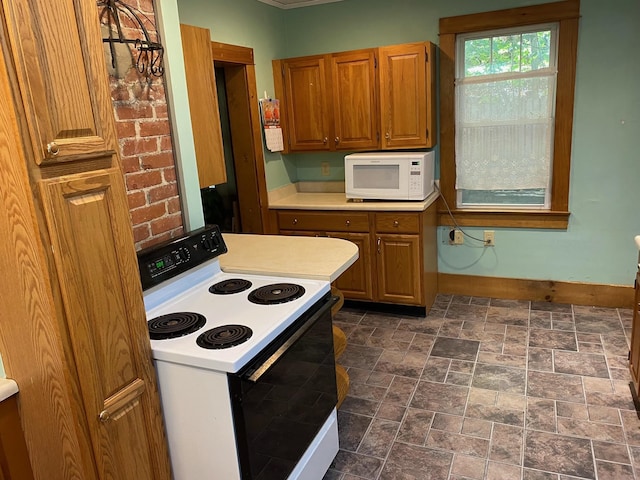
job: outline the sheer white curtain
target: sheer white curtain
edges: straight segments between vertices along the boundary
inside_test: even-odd
[[[556,72],[546,69],[537,72],[500,74],[483,77],[460,78],[456,80],[455,96],[456,100],[456,189],[475,190],[530,189],[549,187],[553,140],[553,103],[555,95]]]

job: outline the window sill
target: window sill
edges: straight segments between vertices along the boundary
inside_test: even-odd
[[[531,210],[513,210],[509,211],[483,210],[467,210],[453,209],[452,213],[456,220],[458,226],[487,227],[503,227],[526,228],[557,229],[567,229],[570,213],[566,211]],[[438,213],[438,225],[445,226],[455,226],[447,210],[441,204]]]

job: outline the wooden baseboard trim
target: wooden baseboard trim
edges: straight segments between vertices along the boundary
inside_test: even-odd
[[[572,282],[521,279],[438,273],[438,292],[442,294],[450,294],[509,299],[517,299],[604,307],[633,308],[634,300],[634,290],[632,286],[595,284]]]

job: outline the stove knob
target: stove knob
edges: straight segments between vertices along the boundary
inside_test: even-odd
[[[208,251],[214,251],[216,246],[214,242],[213,237],[209,237],[205,236],[202,241],[202,246]]]
[[[188,261],[190,258],[190,253],[188,249],[184,247],[182,247],[178,250],[178,254],[181,261],[184,262]]]

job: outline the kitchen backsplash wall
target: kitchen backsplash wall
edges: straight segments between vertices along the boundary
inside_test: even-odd
[[[119,49],[116,69],[111,68],[111,58],[109,54],[105,55],[110,75],[111,93],[116,121],[116,126],[124,172],[134,236],[137,250],[174,237],[184,231],[176,175],[176,171],[165,90],[164,78],[153,77],[149,80],[138,73],[127,50]],[[127,4],[140,12],[149,19],[155,19],[153,0],[127,0]]]

